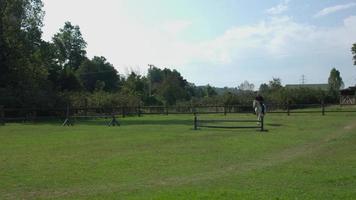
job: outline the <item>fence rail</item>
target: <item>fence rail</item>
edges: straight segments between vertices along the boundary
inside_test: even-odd
[[[260,120],[249,120],[237,119],[233,120],[229,119],[216,119],[214,120],[198,119],[197,115],[194,115],[194,130],[198,130],[198,128],[203,128],[230,129],[250,129],[257,128],[261,130],[259,131],[264,131],[264,119],[262,116]],[[234,123],[234,125],[222,125],[219,123]],[[252,126],[251,124],[247,124],[248,123],[259,123],[256,125]],[[246,125],[240,125],[241,124],[245,124]],[[235,125],[238,124],[240,124],[239,125]]]
[[[111,117],[114,115],[123,117],[130,116],[155,115],[188,114],[223,114],[225,115],[235,113],[253,113],[254,111],[251,105],[219,105],[197,106],[138,106],[100,107],[66,107],[50,109],[46,108],[7,108],[0,105],[0,125],[6,122],[15,121],[31,121],[42,120],[61,119],[65,119],[69,116],[75,118],[106,118]],[[329,113],[349,113],[356,112],[356,107],[345,109],[345,106],[337,105],[329,105],[321,103],[322,104],[267,104],[267,113],[272,114],[284,114],[289,115],[307,113],[319,113],[322,115]]]

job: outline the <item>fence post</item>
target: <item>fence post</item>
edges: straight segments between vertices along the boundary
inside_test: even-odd
[[[167,105],[166,105],[165,109],[166,107],[166,115],[169,115],[169,109]]]
[[[290,116],[290,103],[288,101],[287,106],[287,115]]]
[[[197,130],[197,116],[195,112],[194,115],[194,130]]]
[[[138,117],[141,117],[141,109],[139,104],[138,107],[137,111]]]
[[[227,114],[226,104],[224,107],[224,116],[228,115]]]
[[[4,110],[4,106],[0,105],[0,125],[5,125],[5,121],[4,116],[5,118]]]
[[[88,101],[85,97],[84,104],[84,114],[86,118],[88,114]]]
[[[32,117],[33,123],[35,123],[37,119],[37,110],[35,107],[35,110],[33,112],[33,116]]]
[[[124,119],[126,115],[125,111],[126,112],[125,106],[123,106],[122,109],[122,116]]]

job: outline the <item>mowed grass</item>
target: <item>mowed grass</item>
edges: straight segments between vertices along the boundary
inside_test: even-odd
[[[78,121],[74,127],[61,127],[59,122],[28,124],[10,124],[0,127],[0,199],[356,199],[356,113],[332,113],[325,116],[318,114],[294,114],[290,116],[275,114],[268,115],[265,122],[268,132],[260,132],[256,129],[249,130],[209,129],[193,130],[193,115],[182,115],[131,117],[120,119],[122,127],[107,127],[104,120]],[[255,115],[201,115],[205,119],[255,119]]]

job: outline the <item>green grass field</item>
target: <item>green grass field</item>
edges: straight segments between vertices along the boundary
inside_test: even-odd
[[[28,124],[10,124],[0,127],[0,199],[215,199],[356,199],[356,113],[332,113],[325,116],[318,114],[296,114],[288,117],[280,114],[267,115],[265,124],[269,132],[260,132],[256,130],[201,129],[197,131],[193,131],[193,115],[183,115],[131,117],[121,119],[122,127],[107,127],[104,120],[98,120],[79,122],[73,127],[61,127],[59,122]],[[252,115],[207,115],[201,117],[206,119],[243,118],[256,118]]]

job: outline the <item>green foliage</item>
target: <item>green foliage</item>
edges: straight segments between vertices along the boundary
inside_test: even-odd
[[[66,22],[63,28],[60,29],[59,33],[55,34],[52,40],[54,45],[56,49],[56,57],[57,61],[62,68],[68,67],[75,71],[78,69],[81,64],[86,58],[86,51],[85,49],[87,45],[81,34],[79,26],[73,26],[70,22]]]
[[[61,72],[59,76],[59,80],[58,80],[60,84],[60,91],[78,91],[82,89],[82,87],[74,72],[71,68],[67,67],[61,71]]]
[[[286,101],[284,93],[284,89],[281,82],[281,79],[277,78],[273,78],[268,84],[261,84],[259,91],[259,93],[263,96],[264,96],[266,101],[271,103],[284,104]]]
[[[344,84],[342,79],[340,75],[340,72],[334,68],[333,68],[330,73],[330,75],[328,79],[329,88],[329,92],[328,94],[333,101],[337,101],[339,98],[339,90],[344,87]]]
[[[217,96],[217,93],[214,88],[209,85],[207,85],[206,90],[207,97],[212,97]]]
[[[281,79],[279,78],[272,78],[274,79],[270,81],[269,84],[269,89],[273,91],[277,91],[279,90],[283,87],[281,83]]]
[[[128,94],[136,96],[140,98],[141,100],[148,96],[148,82],[146,78],[139,75],[134,72],[131,72],[131,73],[126,79],[123,85],[123,87],[122,89],[125,94]]]
[[[141,100],[135,96],[126,94],[118,93],[111,93],[100,90],[96,90],[98,91],[90,92],[67,92],[61,93],[61,97],[68,100],[73,107],[85,107],[85,106],[93,108],[109,108],[125,106],[132,107],[136,107],[141,104]]]
[[[328,92],[320,89],[309,88],[307,87],[289,88],[283,87],[279,78],[274,78],[273,80],[269,81],[269,85],[265,83],[260,86],[259,92],[265,99],[267,103],[272,104],[277,104],[281,105],[288,104],[320,104],[323,100],[327,103],[333,103],[337,102]]]
[[[103,85],[102,89],[106,91],[117,91],[119,88],[120,83],[120,78],[117,71],[112,64],[111,64],[103,57],[96,57],[96,56],[91,60],[86,60],[84,61],[76,72],[84,88],[88,91],[92,92],[96,89],[98,89],[96,86],[101,83],[103,84]]]
[[[43,6],[42,2],[38,0],[2,0],[0,7],[0,65],[0,88],[7,91],[6,93],[17,99],[18,106],[28,106],[37,105],[40,101],[35,97],[39,97],[46,93],[50,92],[47,87],[47,81],[48,70],[42,62],[41,51],[41,30],[43,14],[42,8]]]
[[[189,100],[195,94],[194,85],[190,84],[183,78],[179,72],[175,70],[171,70],[166,68],[162,70],[153,66],[148,72],[148,81],[149,87],[151,84],[151,94],[157,96],[158,99],[161,99],[161,102],[169,105],[173,105],[177,103],[175,102]]]
[[[344,84],[342,79],[340,75],[340,72],[334,68],[333,68],[330,73],[330,75],[328,79],[329,89],[331,90],[338,91],[345,86],[344,85]]]

